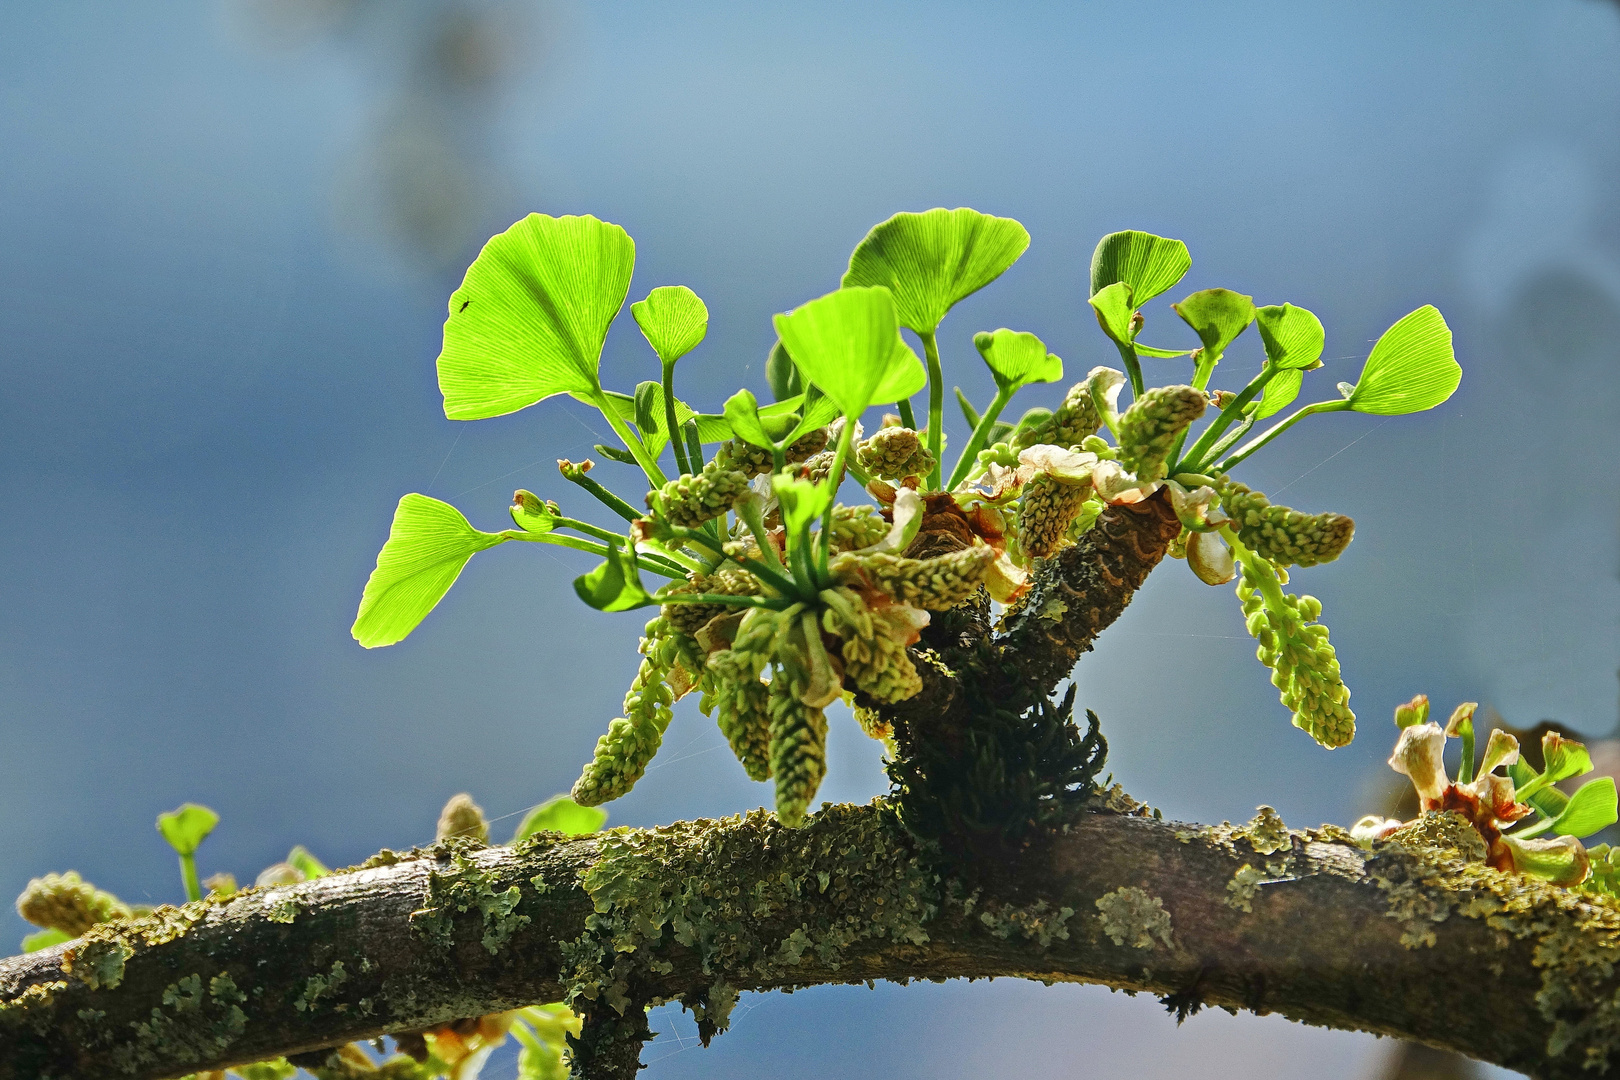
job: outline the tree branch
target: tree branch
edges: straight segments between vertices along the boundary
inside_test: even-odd
[[[972,890],[926,861],[883,806],[825,808],[804,830],[787,830],[761,812],[738,818],[485,849],[454,843],[319,880],[173,908],[35,954],[0,960],[0,1079],[81,1076],[163,1078],[559,999],[571,989],[586,1015],[634,1015],[642,1002],[680,999],[721,1028],[737,991],[885,979],[1003,976],[1096,983],[1162,995],[1183,1015],[1206,1004],[1415,1039],[1546,1078],[1571,1077],[1606,1063],[1620,1034],[1614,966],[1620,959],[1620,908],[1536,881],[1466,863],[1437,849],[1389,844],[1365,853],[1333,831],[1287,834],[1263,817],[1247,828],[1186,826],[1105,812],[1084,812],[1062,834],[1039,840]]]

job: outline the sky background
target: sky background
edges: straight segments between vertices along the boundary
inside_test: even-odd
[[[34,875],[72,868],[134,902],[175,901],[180,884],[154,815],[192,799],[224,815],[199,864],[247,880],[301,842],[334,866],[429,838],[443,800],[465,789],[509,832],[525,808],[569,787],[633,675],[639,614],[601,616],[576,603],[569,582],[590,564],[556,548],[516,544],[480,555],[416,634],[390,650],[362,651],[347,630],[399,495],[417,490],[458,504],[477,527],[500,528],[514,486],[590,511],[553,468],[609,434],[598,416],[564,399],[473,425],[444,420],[433,369],[447,297],[482,241],[526,212],[589,213],[622,224],[638,242],[632,300],[661,284],[691,285],[709,304],[709,339],[681,365],[682,397],[713,410],[740,381],[763,394],[771,315],[832,289],[864,231],[896,210],[965,205],[1023,221],[1034,240],[1013,270],[951,313],[940,334],[948,378],[984,401],[992,383],[969,345],[973,331],[1005,326],[1038,333],[1075,377],[1116,357],[1085,306],[1086,270],[1098,236],[1131,227],[1185,239],[1195,262],[1183,284],[1149,308],[1145,341],[1191,341],[1167,301],[1215,285],[1312,308],[1327,325],[1326,361],[1304,394],[1331,397],[1385,327],[1420,304],[1437,304],[1453,326],[1465,380],[1448,404],[1420,417],[1327,416],[1296,428],[1239,474],[1280,502],[1355,516],[1357,540],[1339,563],[1298,573],[1294,585],[1321,598],[1362,725],[1354,745],[1329,754],[1287,723],[1230,593],[1167,563],[1076,671],[1080,703],[1101,715],[1117,779],[1175,819],[1242,820],[1267,801],[1292,825],[1350,821],[1382,804],[1395,703],[1414,694],[1487,703],[1517,726],[1553,717],[1595,736],[1616,728],[1620,541],[1616,359],[1620,317],[1620,8],[1597,0],[1316,3],[537,3],[524,0],[179,0],[128,5],[0,1],[0,650],[0,889],[11,897]],[[698,1051],[689,1018],[657,1010],[648,1078],[1176,1075],[1371,1077],[1385,1048],[1372,1038],[1206,1013],[1179,1027],[1150,999],[1001,982],[746,996],[731,1033]],[[689,701],[637,791],[610,807],[616,825],[737,812],[767,801]],[[884,790],[878,748],[836,714],[824,798],[864,800]],[[603,377],[626,391],[658,369],[629,318],[609,334]],[[1216,384],[1241,385],[1260,357],[1252,332],[1227,354]],[[1028,390],[1014,407],[1057,402],[1063,385]],[[1159,382],[1185,378],[1173,361],[1147,362]],[[28,929],[0,910],[0,945]]]

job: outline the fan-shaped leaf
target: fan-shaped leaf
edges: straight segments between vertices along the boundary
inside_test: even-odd
[[[575,579],[574,586],[576,593],[583,602],[598,611],[617,612],[655,604],[655,600],[647,593],[640,580],[633,556],[610,541],[607,560],[594,570]]]
[[[597,807],[582,807],[567,795],[558,795],[538,806],[525,817],[512,838],[513,844],[537,832],[558,832],[571,836],[582,836],[598,832],[607,819],[608,812]]]
[[[1275,375],[1266,385],[1255,416],[1256,420],[1268,418],[1278,412],[1292,402],[1301,390],[1303,371],[1297,368],[1284,370]]]
[[[952,210],[938,208],[922,213],[900,213],[874,227],[855,249],[841,284],[845,286],[885,286],[892,292],[900,324],[922,334],[934,331],[951,306],[995,279],[1014,263],[1028,247],[1029,233],[1014,219],[994,217],[965,207]]]
[[[376,567],[368,579],[351,633],[362,646],[370,648],[394,644],[407,636],[443,597],[473,554],[502,542],[507,537],[475,530],[455,507],[418,493],[406,494],[398,503],[388,539],[377,557]]]
[[[1123,231],[1106,235],[1098,244],[1091,263],[1090,288],[1092,297],[1115,282],[1125,282],[1133,288],[1134,304],[1138,307],[1175,285],[1191,267],[1191,258],[1184,243],[1139,231]]]
[[[1306,309],[1286,303],[1282,305],[1260,307],[1255,314],[1259,332],[1269,360],[1273,364],[1286,369],[1304,369],[1316,364],[1323,350],[1325,338],[1325,331],[1318,317]]]
[[[784,346],[778,341],[771,350],[768,356],[766,366],[766,375],[775,400],[780,401],[803,393],[804,389],[802,376]]]
[[[1577,790],[1551,827],[1554,834],[1583,837],[1589,836],[1620,821],[1620,800],[1617,796],[1615,779],[1605,776],[1590,781]]]
[[[1063,378],[1062,359],[1048,352],[1043,342],[1033,334],[1002,328],[992,332],[980,332],[974,336],[974,344],[989,367],[999,388],[1016,389],[1034,382],[1051,382]]]
[[[1452,335],[1438,309],[1426,305],[1397,321],[1376,343],[1348,400],[1351,410],[1380,415],[1397,415],[1427,410],[1448,399],[1460,383],[1461,369],[1454,357]]]
[[[806,303],[790,313],[775,315],[775,325],[780,338],[808,380],[821,388],[847,415],[857,416],[875,400],[878,389],[883,388],[882,400],[895,400],[901,390],[884,385],[891,368],[918,360],[898,336],[898,320],[892,296],[886,287],[847,287]],[[902,388],[912,380],[907,376],[896,385]]]
[[[1135,308],[1131,286],[1124,282],[1115,282],[1100,290],[1090,298],[1089,303],[1094,309],[1099,325],[1111,339],[1122,345],[1132,345],[1132,324]]]
[[[634,243],[621,227],[590,217],[530,215],[488,241],[451,298],[437,370],[447,418],[466,420],[509,414],[557,393],[591,394],[599,388],[598,365],[607,330],[625,300],[634,264]]]
[[[157,828],[171,847],[181,856],[193,855],[202,842],[219,823],[219,815],[209,807],[187,802],[174,811],[162,814],[157,818]]]
[[[924,388],[927,383],[927,374],[922,362],[905,342],[896,335],[897,347],[892,355],[890,365],[871,398],[874,403],[894,402],[910,397]]]
[[[1199,336],[1206,356],[1218,356],[1256,319],[1256,310],[1251,296],[1220,288],[1212,288],[1191,294],[1171,307]]]
[[[772,477],[772,485],[782,511],[783,523],[789,536],[793,536],[821,516],[833,497],[831,484],[821,484],[785,474],[777,474]]]
[[[683,286],[662,286],[652,290],[646,298],[631,305],[631,312],[644,336],[665,365],[672,364],[696,347],[705,338],[709,314],[705,304],[690,288]]]
[[[762,417],[757,400],[750,390],[742,389],[726,401],[724,408],[724,415],[734,435],[753,445],[770,450],[795,427],[797,420],[791,413],[768,418]]]

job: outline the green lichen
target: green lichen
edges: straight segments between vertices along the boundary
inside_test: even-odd
[[[1252,912],[1252,901],[1258,892],[1259,883],[1266,879],[1266,873],[1245,862],[1234,874],[1232,880],[1225,886],[1229,895],[1225,900],[1226,906],[1245,912]]]
[[[826,806],[802,829],[790,830],[763,810],[723,820],[683,822],[649,831],[613,830],[600,836],[600,857],[580,878],[595,907],[584,936],[564,947],[570,1004],[581,1012],[600,1000],[622,1014],[630,1005],[630,989],[638,974],[659,972],[656,952],[673,944],[695,950],[711,983],[706,994],[705,1023],[723,1029],[737,985],[794,985],[794,970],[808,958],[836,970],[850,947],[872,938],[919,945],[929,940],[925,925],[939,908],[938,879],[920,857],[890,808],[880,803],[878,811],[846,805]]]
[[[117,987],[122,981],[126,962],[133,954],[133,950],[122,940],[89,940],[64,954],[63,969],[74,974],[92,989],[104,988],[109,989]]]
[[[160,1006],[152,1008],[149,1019],[128,1024],[129,1038],[111,1051],[112,1062],[124,1073],[134,1073],[157,1062],[185,1065],[219,1057],[247,1028],[248,1018],[239,1005],[245,998],[226,974],[210,979],[209,992],[205,995],[200,974],[192,973],[165,987]]]
[[[1043,949],[1049,948],[1054,940],[1069,940],[1069,932],[1065,924],[1075,913],[1073,908],[1066,906],[1054,908],[1044,900],[1038,900],[1032,904],[1019,906],[1008,905],[998,906],[981,912],[978,918],[993,936],[1006,940],[1018,936],[1033,942]]]
[[[347,981],[348,976],[341,961],[336,961],[327,975],[317,975],[307,979],[303,990],[293,1003],[293,1007],[298,1011],[314,1011],[320,999],[335,992],[340,985]]]
[[[454,914],[476,911],[481,914],[483,929],[481,944],[493,956],[517,931],[530,922],[529,916],[515,913],[523,895],[519,886],[512,885],[503,890],[496,888],[497,878],[472,858],[467,845],[457,844],[449,849],[448,869],[436,869],[431,873],[423,907],[410,915],[411,929],[446,949],[453,943]]]
[[[1244,831],[1254,851],[1261,855],[1269,855],[1292,847],[1292,839],[1289,830],[1275,809],[1266,805],[1258,806],[1256,816],[1245,826]]]
[[[1160,899],[1137,887],[1123,886],[1097,899],[1094,903],[1100,913],[1100,924],[1103,931],[1116,945],[1130,945],[1135,948],[1152,949],[1161,941],[1166,947],[1173,947],[1171,920]]]
[[[269,906],[266,915],[267,919],[274,922],[290,924],[294,921],[299,910],[297,899],[291,896],[286,896]]]

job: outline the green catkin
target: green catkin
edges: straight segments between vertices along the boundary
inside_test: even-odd
[[[658,647],[671,628],[663,618],[648,623],[639,648],[644,658],[624,700],[625,716],[614,719],[596,745],[593,758],[574,785],[570,796],[581,805],[593,806],[619,798],[631,790],[658,749],[663,733],[672,718],[673,691],[665,684],[674,662],[673,650]]]
[[[1018,517],[1019,540],[1024,554],[1030,558],[1044,558],[1053,554],[1063,545],[1071,527],[1081,515],[1091,494],[1091,486],[1066,484],[1045,473],[1039,473],[1023,486]]]
[[[1048,420],[1018,433],[1014,441],[1014,450],[1021,450],[1037,444],[1048,444],[1068,448],[1079,445],[1087,436],[1095,435],[1102,422],[1091,393],[1093,377],[1089,376],[1068,390],[1063,402]]]
[[[825,774],[826,720],[822,710],[805,705],[800,698],[806,687],[804,678],[791,674],[786,666],[778,666],[768,689],[768,710],[770,721],[770,761],[775,783],[776,813],[783,824],[796,829],[804,824],[810,804]]]
[[[1315,623],[1322,610],[1316,597],[1283,594],[1281,610],[1266,602],[1261,588],[1267,575],[1280,584],[1270,565],[1262,561],[1257,567],[1243,560],[1236,590],[1244,611],[1248,632],[1258,641],[1257,658],[1273,671],[1272,682],[1279,689],[1281,702],[1293,712],[1293,723],[1329,749],[1349,744],[1355,733],[1355,717],[1348,705],[1350,692],[1341,679],[1340,667],[1325,626]]]
[[[882,540],[890,531],[890,524],[884,520],[876,507],[866,504],[853,506],[836,505],[833,510],[831,540],[833,549],[838,552],[852,551],[872,546]]]
[[[857,447],[856,460],[863,470],[882,479],[898,481],[914,476],[927,476],[935,465],[934,456],[927,449],[917,431],[904,427],[892,426],[881,428]]]
[[[1166,476],[1168,455],[1178,437],[1203,414],[1208,403],[1205,393],[1193,387],[1184,385],[1170,385],[1147,390],[1123,414],[1119,422],[1120,462],[1141,480],[1157,480]]]
[[[730,648],[715,652],[708,658],[702,683],[701,712],[715,716],[719,727],[745,771],[753,780],[765,780],[771,777],[769,745],[769,716],[766,706],[766,687],[760,680],[760,673],[769,660],[779,621],[774,613],[758,610],[745,617]]]
[[[846,581],[865,580],[897,601],[928,610],[948,610],[974,594],[996,556],[993,550],[983,544],[927,559],[913,559],[885,553],[840,555],[831,562],[830,569],[835,578]]]
[[[1235,481],[1226,480],[1219,489],[1222,507],[1231,518],[1243,543],[1276,565],[1307,567],[1336,560],[1352,539],[1355,523],[1350,517],[1334,513],[1307,514],[1281,505],[1272,505],[1264,494]]]
[[[676,527],[696,528],[727,513],[738,499],[748,493],[749,476],[739,469],[727,467],[718,456],[697,474],[686,474],[668,481],[655,492],[649,494],[648,503],[668,522]]]
[[[891,704],[906,700],[921,691],[922,683],[904,645],[878,627],[859,594],[848,588],[833,590],[842,603],[830,603],[823,611],[823,627],[842,640],[841,652],[846,676],[859,690],[879,703]]]
[[[724,468],[742,471],[749,479],[774,471],[774,456],[771,450],[755,446],[739,439],[731,439],[721,444],[714,459]],[[785,449],[785,461],[789,464],[801,463],[823,450],[829,440],[826,428],[818,428],[804,435]]]
[[[759,583],[752,575],[739,569],[729,569],[706,575],[692,575],[687,584],[668,590],[675,593],[704,593],[733,596],[758,595],[760,591]],[[674,603],[661,605],[660,613],[674,629],[689,638],[695,638],[697,631],[714,618],[736,609],[724,604]]]
[[[1101,420],[1091,393],[1093,375],[1069,388],[1061,405],[1047,420],[1018,432],[1013,443],[1013,450],[1022,450],[1038,444],[1055,445],[1066,448],[1078,445],[1086,436],[1095,435],[1101,426]]]
[[[71,870],[61,874],[50,874],[30,880],[16,902],[16,911],[28,922],[45,929],[53,929],[73,937],[79,937],[97,924],[131,918],[133,914],[131,908],[112,894],[101,890],[82,880],[79,874]]]

